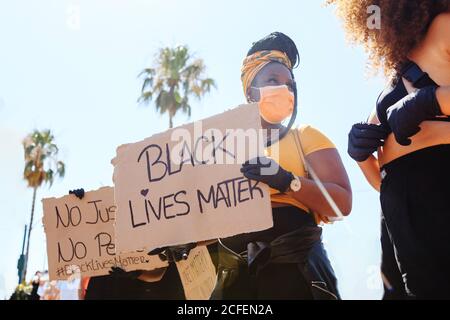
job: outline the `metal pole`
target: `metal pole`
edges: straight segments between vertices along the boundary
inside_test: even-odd
[[[24,254],[24,252],[26,240],[27,225],[25,225],[24,234],[23,242],[22,251],[21,253]]]
[[[23,242],[22,249],[17,265],[19,280],[19,284],[21,284],[24,277],[25,263],[25,258],[24,253],[26,240],[27,230],[27,225],[25,225]]]

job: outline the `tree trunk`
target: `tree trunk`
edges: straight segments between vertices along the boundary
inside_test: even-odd
[[[169,129],[172,129],[173,127],[173,118],[175,114],[174,110],[176,110],[176,105],[174,93],[175,91],[175,84],[171,84],[170,87],[169,92],[170,96],[173,100],[171,104],[168,109],[169,117]]]
[[[35,203],[36,197],[37,187],[34,187],[33,192],[33,198],[32,203],[31,214],[28,232],[27,241],[26,251],[25,258],[24,270],[23,277],[23,281],[27,282],[26,281],[26,277],[28,264],[29,253],[30,237],[30,236],[33,224],[34,213],[35,207]]]

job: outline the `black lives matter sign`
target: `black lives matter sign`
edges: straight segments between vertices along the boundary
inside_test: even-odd
[[[240,171],[242,163],[248,159],[263,154],[264,150],[258,105],[253,104],[242,106],[204,120],[166,131],[136,143],[123,145],[117,148],[117,155],[112,161],[114,168],[115,199],[117,207],[116,236],[116,245],[119,252],[144,248],[149,249],[225,237],[268,229],[273,226],[269,191],[266,185],[245,178]]]

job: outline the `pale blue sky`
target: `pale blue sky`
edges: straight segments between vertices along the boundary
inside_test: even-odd
[[[366,56],[361,48],[351,48],[346,44],[343,31],[331,8],[322,7],[323,0],[256,1],[220,0],[76,0],[4,1],[0,5],[0,219],[0,246],[2,254],[0,261],[0,298],[8,297],[17,282],[16,264],[21,248],[24,224],[29,221],[32,193],[22,179],[23,161],[22,138],[34,128],[49,128],[53,130],[67,168],[66,177],[51,188],[44,187],[39,190],[31,248],[29,275],[46,266],[45,236],[43,231],[41,197],[62,196],[74,187],[83,187],[88,190],[112,184],[112,168],[110,162],[118,145],[139,140],[167,129],[168,117],[157,114],[152,107],[144,108],[136,103],[141,84],[136,74],[149,65],[159,46],[186,44],[208,65],[208,75],[216,79],[219,88],[200,102],[194,101],[191,120],[182,115],[176,116],[175,125],[207,117],[244,102],[240,81],[240,64],[252,42],[273,31],[281,31],[292,37],[297,44],[301,55],[300,67],[295,71],[299,89],[300,112],[296,122],[315,125],[336,143],[349,174],[354,192],[353,212],[346,222],[327,226],[324,231],[324,240],[337,275],[342,296],[348,299],[379,299],[382,294],[378,268],[380,258],[378,194],[369,187],[356,165],[346,154],[347,134],[352,124],[367,117],[384,82],[383,78],[368,78],[366,74]],[[79,11],[79,24],[74,16]]]

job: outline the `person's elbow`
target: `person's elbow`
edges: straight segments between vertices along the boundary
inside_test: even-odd
[[[345,217],[349,216],[352,210],[352,192],[350,191],[346,191],[342,198],[340,209],[343,216]]]
[[[324,207],[321,213],[323,215],[334,218],[342,216],[346,217],[349,216],[352,210],[352,198],[351,193],[344,192],[346,193],[340,193],[339,197],[334,198],[334,204],[333,204],[328,201],[326,201],[326,207]]]

